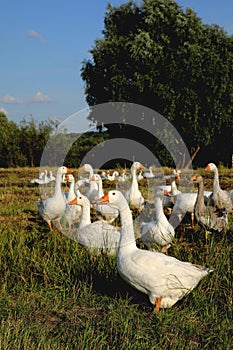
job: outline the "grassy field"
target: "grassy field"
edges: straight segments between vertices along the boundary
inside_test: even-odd
[[[165,309],[151,315],[152,308],[147,297],[127,286],[118,274],[116,264],[116,257],[90,255],[86,250],[57,230],[50,232],[46,224],[37,217],[37,203],[40,193],[38,188],[30,186],[28,180],[38,175],[39,169],[1,169],[0,174],[0,227],[1,241],[0,245],[1,283],[1,323],[0,350],[65,349],[105,350],[110,349],[160,349],[221,349],[228,350],[233,349],[233,321],[232,317],[233,301],[233,234],[230,228],[232,220],[231,215],[229,229],[223,234],[211,234],[206,242],[204,231],[196,224],[193,230],[187,230],[181,242],[179,238],[179,231],[169,254],[179,259],[184,260],[214,268],[214,272],[202,281],[194,291],[170,309]],[[232,170],[222,169],[220,173],[220,184],[227,189],[233,188]],[[205,174],[205,186],[211,188],[212,176]],[[196,171],[204,173],[201,168]]]

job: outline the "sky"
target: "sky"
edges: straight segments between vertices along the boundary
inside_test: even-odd
[[[84,90],[84,83],[80,75],[80,69],[82,65],[82,61],[91,58],[89,51],[93,46],[97,38],[101,38],[104,27],[104,18],[107,4],[119,5],[128,1],[121,0],[55,0],[43,0],[39,1],[23,0],[1,0],[0,41],[1,48],[0,59],[0,110],[6,114],[8,119],[18,123],[24,119],[29,120],[33,118],[38,122],[51,119],[56,119],[60,122],[64,121],[71,116],[87,108]],[[184,8],[189,7],[193,9],[205,24],[219,24],[229,35],[233,34],[233,0],[178,0],[177,3]],[[84,118],[80,118],[80,124],[85,123]],[[86,128],[86,124],[82,127]]]

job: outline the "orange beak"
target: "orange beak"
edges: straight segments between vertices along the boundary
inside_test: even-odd
[[[168,190],[165,189],[164,191],[164,195],[169,196],[171,196]]]
[[[74,171],[72,169],[68,168],[67,169],[67,173],[72,173]]]
[[[108,204],[109,202],[109,197],[108,193],[106,194],[97,200],[97,203],[100,204]]]
[[[175,173],[175,179],[179,179],[180,177],[178,173]]]
[[[141,169],[145,169],[145,165],[144,167],[140,162],[140,164],[139,168]]]
[[[192,176],[191,181],[196,181],[196,176],[194,176],[196,175]]]
[[[208,164],[205,169],[206,171],[210,171],[210,165]]]
[[[93,175],[90,180],[93,181],[95,181],[95,177]]]
[[[73,200],[69,202],[69,205],[73,205],[77,204],[77,198],[74,198]]]

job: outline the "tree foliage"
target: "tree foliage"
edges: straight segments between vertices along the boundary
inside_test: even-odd
[[[95,41],[95,45],[90,51],[93,59],[83,62],[81,74],[85,84],[86,98],[89,106],[112,101],[121,101],[135,103],[146,106],[160,113],[170,121],[178,131],[191,153],[198,147],[204,150],[208,145],[208,149],[214,151],[215,140],[219,138],[222,133],[227,130],[225,143],[229,145],[229,154],[231,153],[232,143],[233,75],[233,36],[229,36],[224,30],[217,25],[205,25],[192,9],[188,8],[184,11],[174,0],[143,0],[140,7],[132,1],[116,7],[108,5],[104,23],[103,37]],[[113,135],[120,134],[120,129],[116,130],[116,125]],[[222,149],[221,156],[225,155]]]

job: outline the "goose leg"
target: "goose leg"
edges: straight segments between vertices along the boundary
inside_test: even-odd
[[[50,220],[47,221],[50,231],[52,231],[53,230],[52,225]]]
[[[163,297],[160,297],[156,299],[156,302],[155,307],[158,312],[160,309],[162,298]]]

